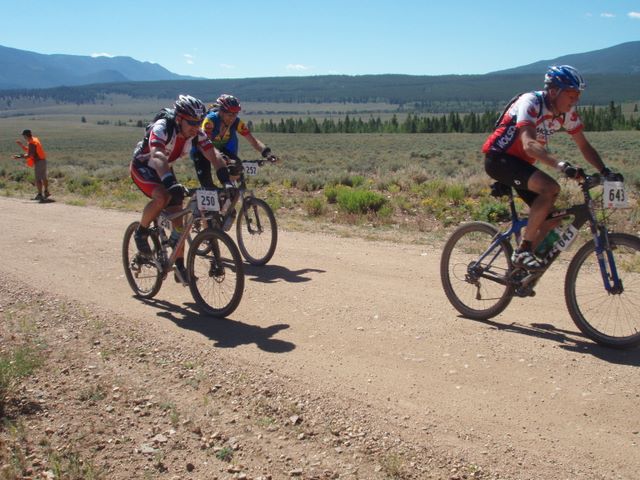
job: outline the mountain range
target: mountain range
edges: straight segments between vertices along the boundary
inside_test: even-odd
[[[147,81],[178,80],[186,80],[195,78],[173,73],[158,64],[138,61],[130,57],[98,57],[56,54],[49,55],[0,46],[0,90],[21,89],[34,89],[95,84]],[[490,73],[486,75],[542,74],[551,64],[570,64],[577,68],[584,74],[610,74],[631,75],[640,74],[640,41],[633,41],[599,50],[563,56]]]
[[[640,41],[633,41],[594,51],[563,56],[552,59],[539,61],[529,64],[492,73],[507,74],[523,74],[544,72],[549,65],[557,65],[566,64],[574,66],[584,75],[613,73],[618,74],[640,74]]]
[[[138,61],[130,57],[119,56],[115,57],[100,56],[96,57],[88,56],[56,54],[42,54],[8,47],[0,46],[0,89],[17,89],[48,88],[60,86],[74,86],[101,83],[193,79],[194,77],[183,76],[171,72],[158,64]]]
[[[139,98],[174,99],[179,93],[188,93],[209,102],[221,93],[232,93],[244,101],[286,103],[355,103],[386,102],[411,109],[430,112],[455,111],[483,111],[497,108],[515,93],[543,87],[542,79],[549,64],[571,64],[585,74],[587,86],[581,100],[583,104],[604,105],[614,102],[640,102],[640,40],[595,51],[558,57],[488,74],[423,76],[395,74],[375,75],[339,75],[221,79],[199,79],[177,75],[156,64],[140,62],[128,57],[87,57],[68,55],[43,55],[0,46],[0,101],[12,109],[26,98],[36,102],[53,100],[62,103],[96,103],[113,94]]]

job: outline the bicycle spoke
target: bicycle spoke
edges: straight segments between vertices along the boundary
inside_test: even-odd
[[[454,307],[466,317],[478,319],[487,319],[499,314],[510,303],[512,291],[505,283],[509,267],[508,259],[510,254],[506,249],[506,244],[499,244],[490,252],[486,251],[497,232],[494,227],[484,223],[478,222],[461,226],[451,236],[444,248],[441,263],[441,276],[445,292]]]
[[[262,200],[253,198],[247,200],[245,205],[240,213],[236,226],[236,233],[240,250],[247,261],[253,265],[264,265],[273,257],[277,243],[277,227],[275,217],[267,203]]]
[[[640,239],[626,234],[610,234],[610,244],[614,246],[613,255],[618,274],[622,282],[623,291],[610,293],[605,289],[602,276],[592,242],[581,248],[568,268],[565,293],[569,310],[574,321],[583,333],[597,342],[607,346],[624,347],[640,344]]]
[[[125,271],[125,275],[130,286],[136,295],[145,298],[152,298],[159,290],[162,283],[162,274],[157,264],[153,260],[140,257],[133,236],[139,222],[133,222],[127,229],[124,234],[122,256]],[[149,238],[153,245],[153,250],[156,251],[159,247],[159,243],[156,237],[152,236]]]
[[[228,235],[218,231],[211,230],[200,233],[194,240],[188,256],[188,267],[191,280],[190,287],[193,296],[200,308],[211,315],[222,317],[227,316],[237,308],[243,293],[244,283],[244,274],[240,255],[235,245]],[[201,251],[207,251],[204,255]]]

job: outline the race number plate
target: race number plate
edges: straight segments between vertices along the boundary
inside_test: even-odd
[[[563,251],[567,250],[573,242],[578,234],[578,230],[570,223],[564,230],[556,242],[555,246],[558,250]]]
[[[257,175],[259,170],[259,166],[257,162],[243,162],[244,171],[245,175],[249,176],[253,176]]]
[[[196,194],[197,202],[197,206],[199,210],[204,211],[220,211],[220,207],[218,195],[218,192],[214,190],[198,189]]]
[[[628,199],[625,191],[623,182],[615,181],[605,181],[604,183],[603,200],[605,208],[628,208]]]

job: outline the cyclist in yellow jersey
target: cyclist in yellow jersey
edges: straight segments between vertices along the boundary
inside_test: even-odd
[[[238,117],[241,107],[237,98],[231,95],[223,94],[216,101],[203,121],[202,128],[217,149],[230,159],[238,160],[238,133],[245,138],[254,149],[259,152],[263,158],[270,160],[276,159],[276,157],[267,146],[253,135],[247,125]],[[210,188],[214,186],[211,171],[211,166],[197,149],[191,149],[191,155],[199,181],[203,187]]]

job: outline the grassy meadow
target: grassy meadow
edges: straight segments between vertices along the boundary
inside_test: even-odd
[[[462,221],[472,219],[496,221],[506,214],[506,204],[488,196],[490,180],[484,172],[480,149],[486,134],[257,134],[283,161],[280,165],[266,167],[250,182],[258,195],[266,199],[276,211],[281,222],[292,227],[310,228],[329,224],[361,226],[371,234],[389,232],[414,238],[445,231]],[[163,102],[152,103],[129,103],[86,106],[79,105],[51,106],[19,116],[0,118],[0,195],[28,198],[34,196],[33,171],[10,155],[22,152],[15,143],[24,128],[30,128],[41,140],[49,158],[50,190],[56,200],[78,205],[90,205],[128,210],[139,212],[146,200],[129,178],[128,165],[132,150],[144,133],[138,121],[146,122]],[[618,216],[621,230],[638,232],[637,192],[640,185],[640,131],[588,132],[588,137],[609,166],[624,173],[634,207]],[[585,165],[568,135],[555,135],[551,141],[551,148],[559,158]],[[248,105],[242,119],[256,121],[269,115],[276,121],[291,115],[275,111],[276,105]],[[187,185],[196,186],[191,160],[183,159],[175,164],[178,178]],[[572,182],[560,180],[564,190],[559,203],[566,204],[579,197]],[[240,156],[248,160],[257,156],[248,143],[240,139]],[[314,106],[318,115],[339,111],[348,112],[347,106]],[[381,105],[361,106],[362,115],[376,108]],[[301,115],[312,111],[298,106]]]

